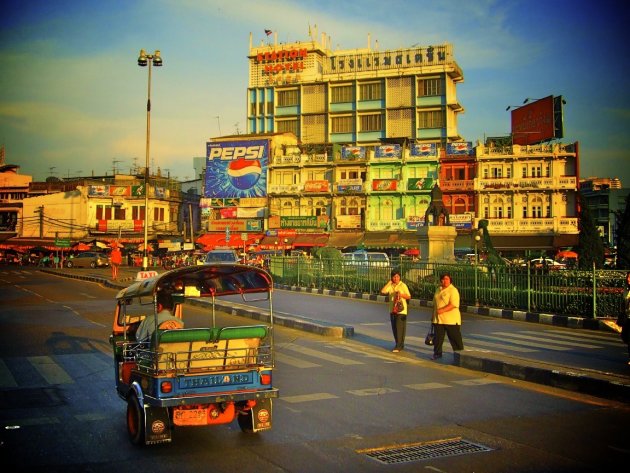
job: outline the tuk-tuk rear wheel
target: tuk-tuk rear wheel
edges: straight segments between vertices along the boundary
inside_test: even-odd
[[[137,397],[135,394],[131,394],[127,400],[127,427],[129,438],[132,444],[137,445],[143,445],[145,440],[144,421],[144,414]]]

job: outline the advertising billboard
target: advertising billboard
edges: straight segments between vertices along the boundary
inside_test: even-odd
[[[513,144],[524,145],[536,144],[551,139],[556,138],[556,130],[554,114],[554,96],[549,96],[512,110],[511,115],[511,131],[513,139]]]
[[[250,141],[207,142],[206,168],[204,198],[241,198],[266,197],[267,177],[267,172],[269,160],[269,149],[268,140],[248,140]]]

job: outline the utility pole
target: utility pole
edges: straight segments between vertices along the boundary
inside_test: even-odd
[[[44,214],[44,206],[42,205],[34,212],[39,213],[39,238],[42,239],[43,237]]]

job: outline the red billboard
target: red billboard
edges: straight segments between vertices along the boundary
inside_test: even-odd
[[[511,128],[513,144],[524,145],[534,144],[551,139],[556,138],[556,129],[554,117],[554,97],[552,95],[515,109],[511,113]]]

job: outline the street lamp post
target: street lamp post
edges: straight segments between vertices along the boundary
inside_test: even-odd
[[[145,201],[144,210],[144,234],[143,263],[142,268],[145,272],[148,267],[148,220],[149,216],[148,203],[148,197],[149,191],[148,187],[149,179],[150,147],[150,134],[151,88],[152,66],[162,66],[162,60],[159,49],[152,54],[146,54],[145,50],[141,48],[138,60],[138,65],[142,67],[148,66],[147,122],[146,133],[146,156],[144,182]]]
[[[478,292],[478,245],[481,238],[478,231],[475,231],[474,240],[474,291],[475,305],[477,306],[479,305]]]

